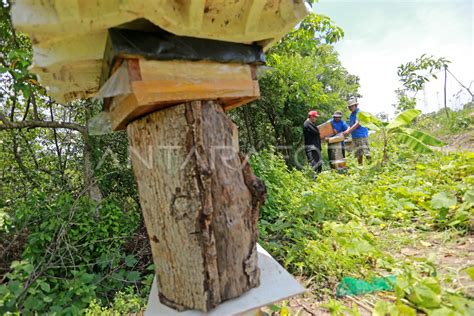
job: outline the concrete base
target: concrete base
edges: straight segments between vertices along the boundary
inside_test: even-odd
[[[145,316],[190,316],[209,315],[213,316],[232,315],[247,315],[256,314],[261,307],[304,293],[307,290],[295,280],[293,276],[286,271],[276,260],[271,257],[269,253],[257,244],[258,258],[258,265],[261,271],[260,282],[260,286],[249,291],[237,298],[224,302],[206,314],[200,311],[193,310],[189,310],[181,312],[176,311],[164,305],[159,301],[157,284],[155,276],[149,298]]]

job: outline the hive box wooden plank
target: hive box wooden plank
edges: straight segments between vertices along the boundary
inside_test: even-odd
[[[227,64],[205,61],[165,61],[137,59],[127,59],[122,62],[127,63],[128,75],[126,79],[129,84],[124,86],[125,92],[106,101],[106,108],[111,114],[112,130],[123,130],[129,122],[148,113],[173,105],[193,100],[217,100],[226,111],[258,98],[260,94],[258,83],[251,65],[232,63]]]
[[[327,139],[328,143],[332,144],[333,143],[338,143],[344,141],[345,138],[343,134],[341,133],[339,134],[338,134],[334,136],[330,137]]]
[[[330,137],[336,134],[336,132],[333,127],[331,121],[329,121],[322,124],[318,125],[319,132],[320,134],[320,138],[323,139],[327,137]]]

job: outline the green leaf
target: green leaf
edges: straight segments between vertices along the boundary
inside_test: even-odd
[[[16,280],[12,281],[10,281],[7,286],[10,292],[11,292],[16,296],[18,296],[21,292],[22,294],[23,288],[23,284]]]
[[[269,306],[272,311],[274,312],[278,312],[280,311],[280,307],[279,307],[276,305],[272,304]]]
[[[151,265],[147,266],[146,270],[151,271],[155,271],[155,265],[153,264],[149,264]]]
[[[430,311],[429,315],[432,316],[457,316],[460,314],[455,311],[447,307],[444,306],[440,308]]]
[[[474,306],[474,302],[471,301],[459,295],[449,295],[448,298],[451,304],[452,304],[456,311],[457,311],[464,315],[469,315],[469,310],[471,310],[472,311]]]
[[[399,142],[406,145],[412,150],[419,153],[428,153],[432,152],[432,149],[412,136],[408,134],[402,132],[398,132],[397,131],[396,136]]]
[[[127,255],[124,259],[125,263],[128,267],[132,267],[136,264],[137,260],[133,255]]]
[[[474,266],[471,266],[463,270],[469,275],[469,276],[473,282],[474,280]]]
[[[415,316],[417,315],[416,310],[409,306],[402,303],[397,303],[399,304],[396,304],[397,311],[399,314],[397,315],[410,316]]]
[[[26,273],[31,274],[33,272],[34,268],[34,266],[32,264],[28,263],[23,266],[22,267],[22,268]]]
[[[411,293],[408,298],[412,302],[421,307],[430,309],[439,307],[441,303],[441,294],[440,296],[441,289],[439,283],[435,278],[431,278],[424,279],[418,284],[414,287]]]
[[[395,315],[399,315],[398,313],[398,309],[396,305],[390,302],[380,300],[376,302],[372,315],[373,316],[378,316]]]
[[[360,110],[357,114],[357,119],[360,125],[361,125],[375,131],[379,130],[379,127],[383,125],[381,121],[373,115],[367,112],[361,111]]]
[[[22,264],[20,261],[15,260],[13,261],[12,261],[10,265],[11,269],[14,269],[18,267]]]
[[[50,293],[50,286],[49,284],[45,282],[41,282],[40,285],[40,287],[43,291],[48,293],[49,291]]]
[[[436,146],[438,147],[443,146],[446,144],[444,142],[426,133],[422,132],[418,130],[407,128],[401,128],[402,131],[415,138],[419,141],[426,145],[432,146]]]
[[[468,190],[467,190],[463,196],[463,198],[464,202],[472,204],[474,204],[474,190],[472,189]]]
[[[44,296],[43,299],[44,302],[49,303],[53,301],[53,299],[52,298],[48,296]]]
[[[407,125],[411,122],[422,113],[420,110],[414,109],[410,109],[408,110],[403,112],[398,115],[387,127],[387,129],[394,129],[403,126]]]
[[[80,281],[84,283],[90,283],[94,278],[94,274],[85,273],[80,276]]]
[[[140,280],[140,273],[137,271],[132,271],[127,274],[127,280],[132,282],[136,282],[136,281]]]
[[[431,204],[434,209],[438,209],[449,208],[457,204],[457,200],[455,196],[454,195],[447,192],[439,192],[432,196]]]

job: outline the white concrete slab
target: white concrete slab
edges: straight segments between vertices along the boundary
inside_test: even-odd
[[[258,265],[261,271],[260,286],[245,293],[238,298],[224,302],[206,314],[200,311],[195,310],[191,310],[180,312],[174,310],[160,303],[158,296],[157,282],[155,277],[149,298],[145,316],[196,316],[200,315],[223,316],[240,314],[254,310],[259,308],[305,292],[307,290],[295,280],[293,276],[286,271],[271,255],[257,243],[258,259]]]

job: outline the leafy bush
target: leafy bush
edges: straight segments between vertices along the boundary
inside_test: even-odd
[[[466,233],[472,230],[474,183],[474,153],[451,153],[447,155],[435,152],[429,155],[417,154],[402,146],[393,156],[390,164],[383,166],[377,164],[360,167],[352,166],[348,173],[344,175],[331,171],[320,173],[314,181],[310,170],[288,170],[282,157],[269,150],[252,156],[251,163],[256,174],[265,182],[268,192],[267,203],[261,208],[261,218],[259,222],[260,242],[281,262],[292,272],[302,274],[320,287],[333,288],[340,278],[346,275],[363,278],[369,277],[375,271],[393,271],[395,261],[387,250],[393,250],[393,241],[375,237],[372,232],[382,233],[388,227],[400,227],[427,230],[441,230],[454,228]],[[375,143],[373,149],[376,156],[381,155],[382,147]]]
[[[143,310],[147,303],[147,299],[141,296],[136,294],[133,288],[129,287],[123,292],[119,291],[115,296],[113,301],[109,307],[104,307],[100,302],[95,299],[92,300],[88,308],[84,312],[85,316],[111,316],[130,315],[137,314]]]
[[[474,127],[474,110],[472,106],[467,106],[462,110],[456,111],[449,110],[449,119],[446,115],[444,110],[440,110],[437,112],[424,115],[421,118],[417,123],[417,127],[427,131],[439,137],[444,138],[449,135],[466,131]]]
[[[402,271],[399,273],[395,287],[395,302],[393,303],[381,300],[375,304],[374,315],[417,315],[417,310],[429,315],[435,316],[448,315],[470,315],[470,311],[474,310],[474,302],[450,290],[443,288],[441,282],[437,276],[436,270],[432,264],[428,262],[420,261],[415,266],[411,263],[407,264],[402,264]]]
[[[385,254],[382,249],[381,243],[377,241],[375,236],[369,232],[363,224],[355,221],[351,221],[345,224],[334,222],[325,222],[321,233],[318,240],[308,240],[305,246],[303,260],[304,261],[299,263],[303,269],[303,273],[310,276],[314,282],[320,282],[327,281],[326,287],[332,288],[343,276],[350,276],[368,278],[373,275],[376,267],[385,267],[389,263],[393,261],[392,257]],[[286,259],[285,263],[288,265],[293,257],[291,256]]]
[[[2,235],[15,230],[15,226],[28,222],[28,234],[20,261],[12,261],[10,272],[6,274],[5,283],[0,285],[0,313],[19,311],[23,313],[37,313],[76,314],[86,308],[93,299],[107,300],[110,294],[132,285],[140,289],[142,276],[136,269],[137,261],[135,255],[122,252],[122,247],[137,228],[140,220],[138,209],[123,210],[114,199],[107,199],[98,204],[84,197],[76,199],[67,194],[61,194],[53,198],[39,192],[34,192],[25,202],[20,202],[9,210],[10,219]]]

